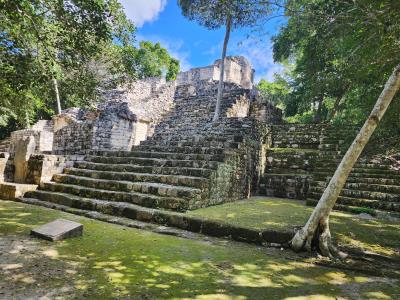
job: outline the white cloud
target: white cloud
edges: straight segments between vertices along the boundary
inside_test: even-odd
[[[247,39],[240,43],[232,42],[231,52],[234,55],[242,55],[248,58],[256,71],[255,78],[256,83],[261,79],[264,78],[270,81],[274,81],[274,73],[283,73],[284,67],[280,64],[274,62],[273,57],[272,45],[270,41],[262,41]]]
[[[184,44],[183,40],[166,37],[162,37],[157,35],[142,36],[138,35],[137,37],[138,41],[146,40],[150,41],[154,43],[159,42],[162,47],[166,48],[169,54],[180,61],[180,67],[181,71],[186,71],[193,67],[192,66],[189,61],[190,53],[191,52],[183,50],[183,46]]]
[[[137,27],[141,27],[145,22],[149,22],[154,21],[158,18],[158,16],[164,9],[167,3],[167,0],[120,0],[120,2],[123,6],[126,14],[128,18],[132,20]]]

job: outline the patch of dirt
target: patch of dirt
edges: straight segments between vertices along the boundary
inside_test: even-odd
[[[50,242],[45,242],[26,236],[0,236],[0,299],[39,299],[43,300],[48,299],[71,299],[71,291],[75,290],[71,277],[76,274],[79,274],[77,265],[57,259],[58,252]]]

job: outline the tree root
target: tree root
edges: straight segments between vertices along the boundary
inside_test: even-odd
[[[323,256],[328,257],[331,259],[345,259],[348,255],[338,249],[333,244],[329,227],[329,218],[323,218],[318,224],[317,228],[314,230],[309,230],[305,227],[298,231],[290,242],[290,246],[294,251],[299,252],[305,250],[309,252],[315,250]]]

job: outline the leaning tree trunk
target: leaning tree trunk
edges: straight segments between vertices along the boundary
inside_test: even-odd
[[[301,230],[299,230],[291,241],[292,250],[299,251],[305,248],[309,251],[315,245],[322,255],[331,257],[340,254],[331,243],[331,236],[329,228],[329,216],[344,185],[354,165],[386,111],[393,98],[400,87],[400,63],[394,70],[387,82],[370,115],[346,153],[330,181],[322,196],[306,224]]]
[[[226,26],[226,30],[223,47],[220,69],[220,75],[218,89],[216,106],[213,119],[213,122],[216,122],[218,120],[220,113],[221,102],[223,91],[225,60],[227,50],[227,46],[229,41],[231,28],[231,17],[229,14],[227,17]]]
[[[52,79],[55,93],[56,97],[57,107],[57,113],[60,114],[61,114],[61,105],[59,93],[58,84],[57,80],[54,76]]]

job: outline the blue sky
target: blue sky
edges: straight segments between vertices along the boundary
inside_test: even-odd
[[[181,69],[185,71],[193,67],[199,67],[209,65],[221,55],[222,42],[224,37],[224,29],[214,30],[208,30],[194,22],[188,20],[182,16],[180,9],[177,4],[177,0],[120,0],[124,7],[127,15],[137,26],[137,40],[149,40],[153,42],[160,42],[163,46],[167,48],[171,55],[179,59],[181,63]],[[228,48],[228,55],[244,55],[250,60],[256,72],[256,81],[263,77],[273,81],[273,74],[282,70],[281,66],[273,62],[270,37],[277,31],[279,24],[284,20],[278,20],[273,22],[269,22],[263,30],[267,33],[262,36],[253,33],[251,38],[247,37],[251,30],[247,29],[238,30],[232,32]]]

